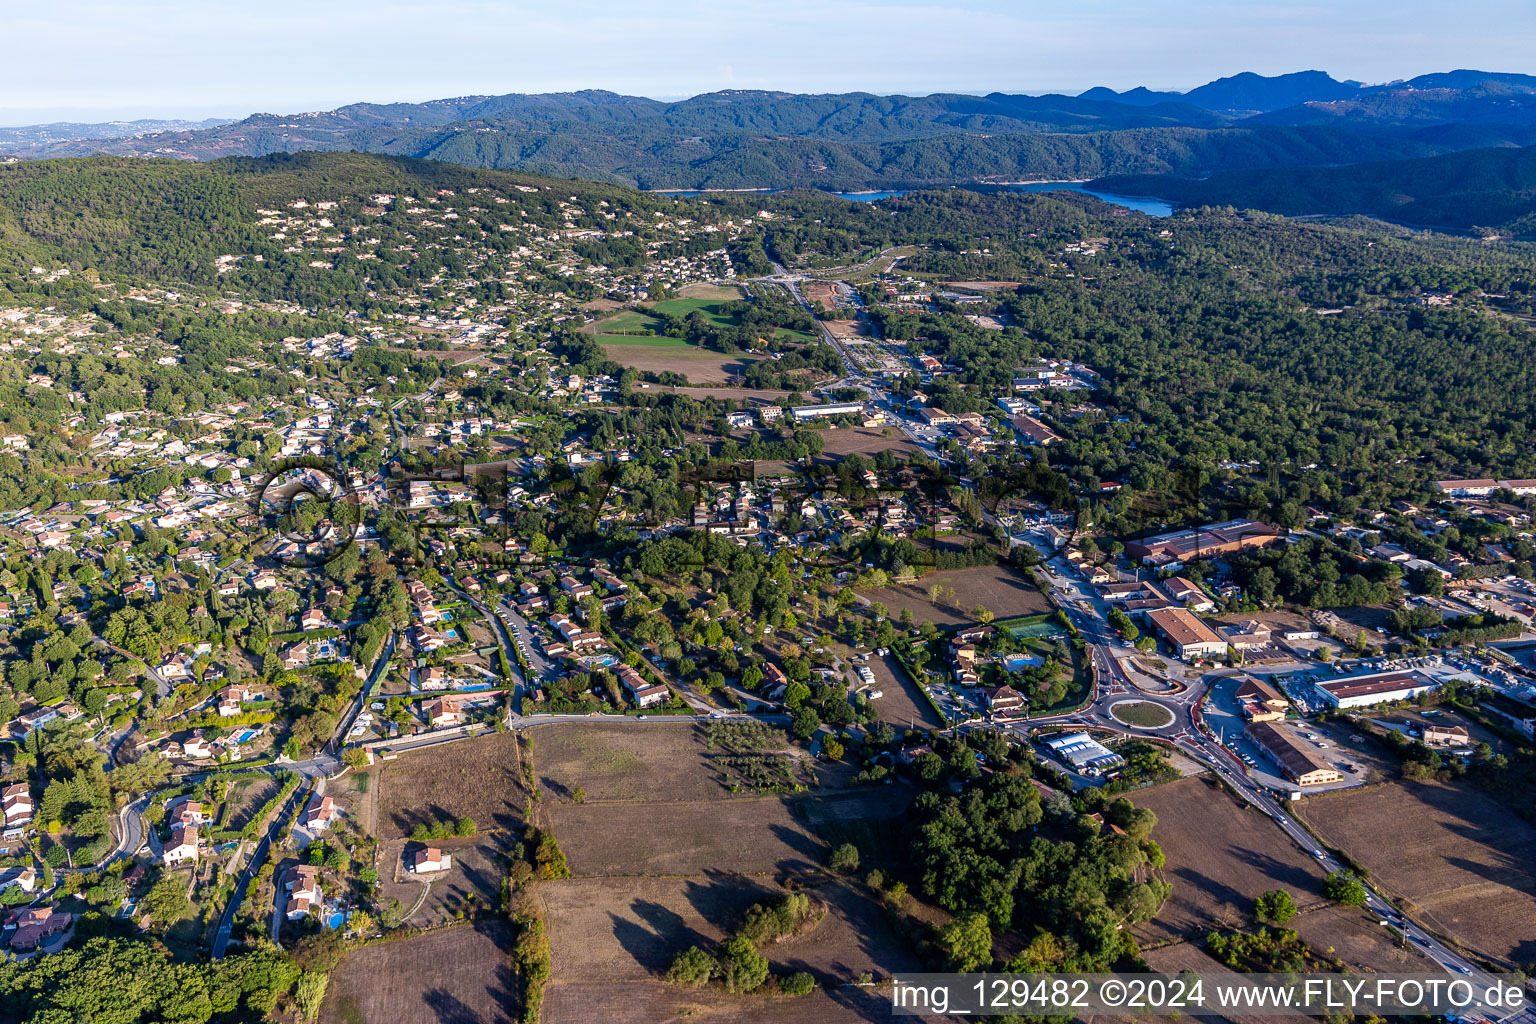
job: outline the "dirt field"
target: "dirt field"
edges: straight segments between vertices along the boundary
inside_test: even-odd
[[[588,803],[611,801],[634,802],[698,801],[731,798],[727,785],[737,784],[739,797],[754,796],[728,764],[732,752],[710,742],[710,727],[689,721],[657,721],[639,727],[613,724],[563,724],[529,730],[537,779],[546,800],[554,804],[571,802],[577,787],[585,788]],[[786,783],[808,785],[834,772],[783,741],[781,732],[766,732],[767,745],[757,749],[760,756],[776,762]]]
[[[512,980],[509,970],[510,934],[504,923],[492,921],[444,929],[397,941],[369,946],[349,955],[332,974],[320,1014],[321,1024],[508,1024],[517,1019]]]
[[[1045,613],[1053,610],[1046,599],[1027,578],[1003,566],[983,566],[967,569],[928,573],[915,583],[862,592],[862,596],[885,604],[893,618],[898,617],[903,609],[910,608],[917,622],[932,621],[940,625],[974,622],[973,610],[979,602],[999,618]],[[929,588],[935,584],[955,590],[954,603],[929,601]]]
[[[832,282],[824,281],[805,281],[801,287],[802,293],[806,301],[813,305],[819,300],[827,310],[835,310],[839,305],[837,288]]]
[[[745,372],[749,364],[763,357],[747,353],[724,354],[701,348],[670,346],[659,347],[643,343],[646,339],[630,340],[620,336],[599,335],[598,339],[608,356],[617,362],[644,372],[661,373],[671,371],[684,375],[691,383],[727,382],[734,376]]]
[[[418,824],[471,817],[481,831],[509,828],[522,823],[528,794],[518,758],[516,733],[504,733],[447,743],[400,755],[398,759],[375,765],[371,788],[378,788],[372,824],[374,835],[386,839],[407,837]]]
[[[816,461],[826,463],[834,461],[831,457],[858,454],[872,457],[882,451],[889,450],[902,458],[918,450],[917,446],[893,427],[885,428],[843,427],[818,430],[825,442],[823,453]]]
[[[405,920],[406,924],[419,927],[435,926],[451,919],[454,912],[472,906],[495,906],[499,898],[501,882],[507,873],[508,857],[513,837],[504,831],[470,838],[452,838],[423,843],[410,840],[394,840],[382,845],[379,859],[380,895],[384,900],[399,900],[405,910],[415,909]],[[447,871],[418,877],[406,869],[408,858],[429,844],[452,856],[452,867]]]
[[[871,657],[870,665],[876,680],[876,686],[885,695],[874,703],[881,719],[898,729],[925,729],[942,727],[943,723],[937,713],[924,697],[916,684],[890,655],[884,658]]]
[[[735,301],[743,298],[743,292],[741,288],[734,286],[723,286],[707,283],[697,283],[686,286],[677,292],[679,298],[713,301]]]
[[[277,780],[267,776],[260,776],[242,781],[238,789],[232,788],[226,801],[228,805],[221,821],[221,828],[233,830],[243,829],[249,822],[252,815],[258,812],[272,796],[278,792],[280,784]]]
[[[1359,861],[1383,890],[1406,901],[1410,915],[1441,935],[1491,957],[1519,964],[1536,960],[1536,831],[1473,787],[1431,783],[1392,783],[1316,796],[1303,802],[1300,811],[1305,820],[1331,843]]]
[[[1289,890],[1302,910],[1324,903],[1317,889],[1323,873],[1310,856],[1290,841],[1270,819],[1201,778],[1190,778],[1138,792],[1132,797],[1135,804],[1153,810],[1159,820],[1152,837],[1162,846],[1168,861],[1164,873],[1174,892],[1155,919],[1137,929],[1138,941],[1151,944],[1177,938],[1198,938],[1214,926],[1250,927],[1254,898],[1269,889],[1282,888]]]
[[[616,879],[569,881],[541,885],[536,891],[549,924],[554,975],[545,993],[544,1020],[550,1024],[583,1024],[591,1020],[647,1022],[693,1017],[732,1021],[771,1022],[887,1020],[890,1008],[875,998],[852,1002],[843,990],[800,998],[742,997],[672,988],[656,979],[677,951],[691,944],[715,944],[736,926],[748,905],[782,890],[775,886],[724,874],[706,879]],[[921,967],[886,926],[884,912],[845,883],[834,881],[811,891],[829,910],[810,932],[786,943],[769,945],[763,950],[777,974],[806,969],[823,985],[845,983],[867,969],[878,978]]]
[[[758,874],[812,870],[825,864],[830,848],[797,820],[785,798],[767,798],[677,803],[556,805],[545,808],[546,819],[566,851],[572,872],[577,875],[682,875],[718,871]]]

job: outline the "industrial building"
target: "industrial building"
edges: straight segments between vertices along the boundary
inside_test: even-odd
[[[1320,698],[1330,706],[1342,709],[1370,706],[1410,698],[1422,693],[1436,689],[1440,684],[1429,676],[1417,671],[1403,672],[1399,671],[1338,678],[1318,682],[1314,686]]]
[[[1270,721],[1255,721],[1246,726],[1248,735],[1281,769],[1290,778],[1301,786],[1318,785],[1341,781],[1343,777],[1342,773],[1328,765],[1309,749],[1289,730]]]
[[[1127,543],[1125,550],[1127,556],[1148,565],[1167,565],[1263,547],[1280,539],[1282,533],[1275,527],[1254,520],[1239,519],[1155,536]]]
[[[1044,744],[1060,759],[1070,764],[1084,775],[1093,776],[1124,763],[1124,759],[1101,744],[1084,731],[1050,737],[1043,740]]]

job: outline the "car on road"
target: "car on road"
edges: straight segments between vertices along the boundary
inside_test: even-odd
[[[1318,850],[1313,850],[1313,856],[1318,859],[1322,859],[1326,856],[1322,851]]]

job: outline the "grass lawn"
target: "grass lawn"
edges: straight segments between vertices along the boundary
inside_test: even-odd
[[[1174,717],[1167,710],[1153,703],[1136,701],[1117,704],[1111,707],[1111,716],[1128,725],[1152,728],[1158,728],[1172,723]]]
[[[654,334],[661,328],[661,320],[646,313],[633,310],[624,310],[600,321],[595,326],[600,334]]]
[[[735,316],[722,313],[723,301],[712,299],[697,298],[667,300],[656,303],[651,307],[657,313],[684,319],[696,311],[702,313],[705,318],[717,326],[738,326],[738,321]]]

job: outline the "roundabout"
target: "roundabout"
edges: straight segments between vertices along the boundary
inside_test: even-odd
[[[1162,704],[1140,699],[1129,699],[1116,702],[1108,708],[1109,715],[1117,721],[1132,728],[1153,731],[1160,730],[1174,723],[1175,719],[1174,713]]]

